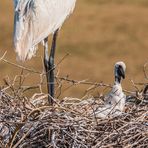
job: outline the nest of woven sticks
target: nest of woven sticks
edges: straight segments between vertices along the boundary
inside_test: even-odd
[[[12,82],[8,79],[4,79],[5,85],[0,88],[0,147],[17,148],[42,148],[46,147],[75,148],[81,147],[88,148],[92,147],[95,148],[121,147],[132,148],[136,147],[141,148],[147,148],[148,142],[148,86],[147,79],[148,81],[147,67],[148,63],[146,63],[143,68],[144,75],[147,83],[135,83],[131,81],[136,91],[132,92],[124,89],[124,93],[128,94],[124,113],[114,117],[109,115],[106,119],[101,119],[95,116],[95,110],[104,104],[104,94],[100,93],[97,97],[90,96],[94,90],[104,88],[109,88],[112,86],[101,82],[102,83],[96,83],[84,81],[79,81],[70,79],[67,77],[60,78],[56,75],[56,79],[58,86],[58,91],[57,96],[59,97],[62,92],[62,86],[65,81],[69,86],[65,88],[67,89],[77,85],[88,85],[88,88],[85,92],[83,99],[73,98],[54,99],[54,106],[48,106],[47,94],[42,93],[42,77],[41,80],[41,84],[37,86],[22,86],[25,78],[22,72],[20,76],[16,76]],[[45,74],[11,62],[5,59],[5,53],[0,59],[1,61],[29,72],[38,74],[41,76],[45,76]],[[26,91],[30,91],[39,87],[41,91],[31,96],[26,95]],[[141,87],[140,91],[137,85]],[[19,85],[15,83],[18,81]]]
[[[148,141],[148,106],[147,102],[148,90],[148,86],[144,86],[143,93],[135,93],[134,97],[132,93],[127,99],[126,108],[125,113],[119,116],[113,117],[109,117],[106,119],[100,119],[95,116],[95,113],[90,115],[90,112],[92,112],[103,104],[103,96],[96,98],[90,97],[82,99],[72,98],[65,98],[61,100],[54,99],[55,103],[54,106],[48,106],[47,95],[41,93],[35,94],[31,97],[25,96],[23,87],[16,87],[12,85],[5,81],[6,85],[0,91],[0,143],[1,147],[5,147],[14,148],[19,147],[23,148],[34,147],[67,147],[65,148],[92,147],[96,148],[103,147],[141,147],[139,148],[147,147]],[[101,84],[99,85],[95,83],[94,85],[100,86]],[[74,83],[75,81],[71,82]]]

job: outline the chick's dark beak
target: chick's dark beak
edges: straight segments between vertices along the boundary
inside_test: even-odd
[[[124,80],[125,78],[125,71],[124,71],[122,66],[119,65],[117,72],[119,76],[121,76]]]

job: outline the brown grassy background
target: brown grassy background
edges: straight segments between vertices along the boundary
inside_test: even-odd
[[[88,79],[91,81],[98,82],[102,81],[106,83],[113,83],[113,66],[115,62],[119,60],[123,60],[127,65],[127,78],[124,82],[123,86],[127,89],[133,89],[133,88],[129,80],[132,79],[137,82],[144,82],[144,76],[142,71],[143,65],[148,59],[148,1],[146,0],[78,0],[74,13],[66,22],[63,26],[60,32],[58,40],[58,45],[56,53],[56,64],[66,53],[70,53],[70,56],[63,61],[59,68],[60,76],[69,75],[73,79],[83,80],[84,79]],[[14,52],[12,43],[13,21],[13,0],[5,0],[0,2],[0,56],[7,50],[6,58],[11,61],[16,62],[16,57]],[[2,62],[0,62],[0,80],[1,86],[3,83],[2,79],[8,75],[12,79],[16,74],[20,73],[21,70],[13,67]],[[28,67],[31,67],[37,70],[42,71],[43,67],[41,58],[43,54],[41,49],[37,52],[37,56],[29,61],[22,64]],[[71,96],[76,97],[81,96],[85,88],[82,86],[72,88],[63,94],[65,96]],[[39,76],[34,74],[29,76],[26,83],[35,85],[39,83]]]

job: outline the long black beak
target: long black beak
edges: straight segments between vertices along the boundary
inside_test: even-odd
[[[119,65],[118,69],[117,70],[118,75],[122,77],[124,80],[125,78],[125,71],[124,71],[122,66]]]

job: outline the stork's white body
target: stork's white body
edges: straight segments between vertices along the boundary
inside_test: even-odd
[[[112,108],[122,111],[124,111],[126,97],[127,96],[123,93],[121,84],[117,83],[116,82],[113,86],[113,87],[110,93],[105,97],[106,103],[112,106],[114,107]]]
[[[121,84],[116,83],[118,84],[114,84],[112,89],[108,95],[106,95],[105,100],[106,100],[105,104],[101,109],[101,107],[97,109],[96,113],[95,111],[95,116],[99,118],[105,119],[106,118],[109,116],[113,117],[118,116],[122,114],[123,114],[125,106],[125,102],[126,96],[123,92],[122,89]]]
[[[15,10],[14,31],[14,41],[15,49],[18,55],[19,59],[25,61],[23,60],[30,59],[34,54],[35,56],[36,49],[36,45],[43,40],[49,35],[53,33],[59,28],[61,27],[67,17],[72,13],[75,6],[75,4],[76,0],[14,0]]]

